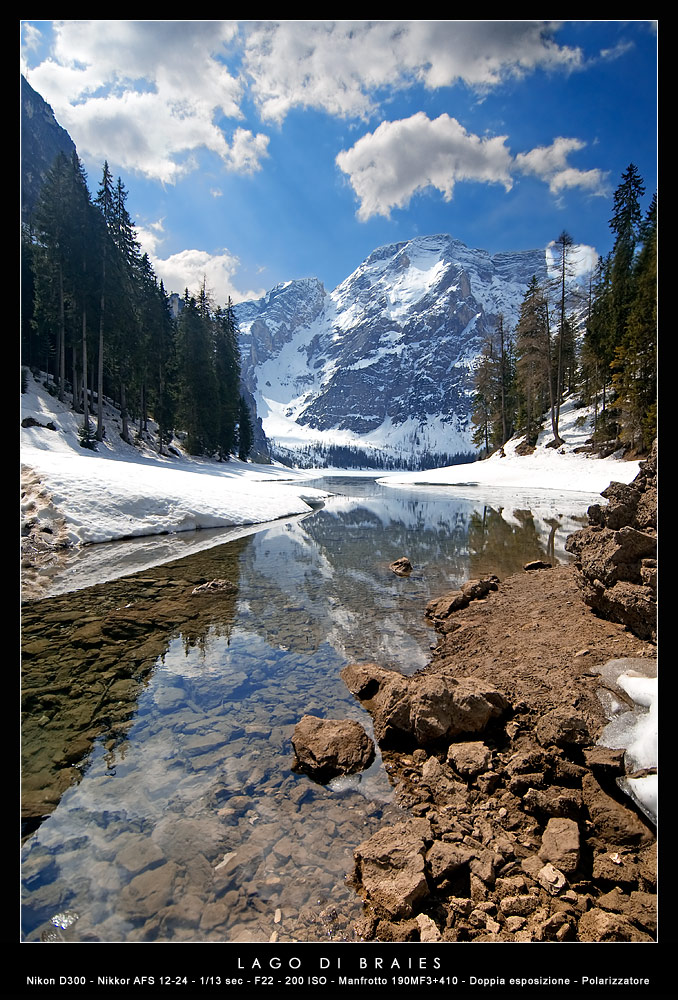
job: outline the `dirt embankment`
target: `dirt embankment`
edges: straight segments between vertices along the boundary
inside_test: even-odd
[[[387,941],[652,941],[656,934],[656,837],[653,822],[621,791],[618,780],[627,770],[623,752],[597,744],[606,723],[603,666],[613,659],[634,658],[639,673],[651,676],[655,669],[654,587],[656,530],[656,457],[652,456],[631,490],[613,491],[605,514],[593,509],[591,524],[576,541],[573,565],[535,568],[504,580],[476,581],[428,607],[439,638],[429,667],[409,679],[373,664],[351,665],[342,672],[347,685],[373,716],[375,735],[407,819],[379,831],[356,850],[353,883],[366,905],[357,930],[362,938]],[[586,580],[588,542],[595,549],[595,583]],[[617,500],[622,492],[627,508],[621,526]],[[622,602],[605,598],[619,582]],[[654,489],[654,521],[645,514]],[[617,689],[606,694],[623,702],[624,693]],[[644,509],[642,526],[637,525],[639,505]]]

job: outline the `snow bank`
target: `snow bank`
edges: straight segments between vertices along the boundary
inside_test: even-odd
[[[510,493],[527,490],[545,490],[562,493],[598,494],[613,481],[630,483],[639,472],[639,461],[624,461],[619,455],[601,459],[577,451],[591,435],[592,429],[590,411],[576,407],[574,400],[567,400],[562,407],[559,428],[565,443],[557,449],[546,446],[554,439],[549,427],[540,433],[534,452],[522,457],[515,451],[521,439],[513,439],[504,446],[504,456],[497,451],[488,459],[470,464],[418,472],[396,473],[380,478],[379,482],[389,486],[426,486],[430,485],[452,487],[466,495],[473,496],[468,491],[483,487],[483,494],[489,489]]]
[[[97,445],[97,452],[80,447],[78,431],[82,418],[49,394],[42,384],[29,377],[28,391],[21,396],[21,419],[31,418],[37,423],[21,429],[21,465],[30,468],[41,481],[41,488],[23,497],[22,512],[25,519],[36,519],[46,524],[63,518],[65,538],[73,545],[208,528],[253,524],[308,512],[328,495],[304,485],[310,474],[299,473],[277,465],[256,465],[233,460],[227,463],[196,460],[187,455],[159,456],[147,442],[137,448],[122,441],[119,434],[120,420],[112,408],[106,414],[106,439]]]
[[[658,683],[656,673],[656,661],[627,657],[609,661],[598,670],[609,685],[600,694],[609,722],[602,733],[599,742],[603,746],[624,750],[628,775],[649,769],[656,770],[658,759]],[[658,773],[650,773],[632,777],[624,777],[619,780],[620,786],[640,807],[653,822],[657,822]],[[622,693],[618,699],[611,693],[614,687]]]

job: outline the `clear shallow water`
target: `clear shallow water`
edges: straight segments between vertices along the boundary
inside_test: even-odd
[[[114,941],[242,941],[350,939],[349,921],[360,914],[359,902],[345,882],[355,847],[398,810],[380,758],[363,774],[323,787],[292,771],[291,733],[304,713],[357,719],[369,730],[371,720],[347,691],[338,673],[347,662],[372,660],[410,673],[427,664],[435,636],[424,620],[425,602],[481,573],[494,572],[501,578],[534,558],[558,559],[566,536],[581,525],[570,516],[544,522],[523,511],[499,512],[480,501],[452,498],[443,489],[408,493],[354,477],[318,483],[336,494],[321,510],[126,579],[31,604],[24,616],[24,788],[30,832],[23,846],[23,932],[25,940]],[[200,579],[228,578],[237,588],[232,595],[204,604],[174,600]],[[406,554],[415,568],[410,578],[396,578],[387,565]]]

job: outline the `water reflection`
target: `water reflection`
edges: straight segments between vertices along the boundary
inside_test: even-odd
[[[354,479],[326,481],[335,495],[314,515],[278,522],[266,530],[114,582],[24,606],[23,800],[29,835],[24,848],[24,935],[27,940],[131,941],[138,940],[312,940],[350,936],[350,920],[359,913],[358,901],[344,883],[355,846],[397,809],[379,757],[366,773],[322,787],[291,771],[291,732],[304,712],[371,723],[338,677],[342,666],[351,659],[370,659],[411,672],[427,663],[433,636],[422,615],[426,602],[472,576],[492,571],[501,577],[533,558],[559,558],[566,535],[579,525],[569,517],[546,520],[519,509],[503,512],[471,499],[452,500],[442,490],[415,495]],[[197,583],[225,577],[236,587],[219,595],[193,595]],[[415,569],[409,578],[397,578],[387,566],[401,554],[410,557]]]

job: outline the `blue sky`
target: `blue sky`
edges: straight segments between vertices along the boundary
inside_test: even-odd
[[[612,195],[630,161],[635,163],[646,184],[645,208],[657,186],[657,21],[300,21],[22,20],[21,25],[22,71],[74,140],[95,194],[105,159],[129,190],[128,205],[140,238],[168,292],[197,288],[204,275],[218,302],[254,297],[286,280],[316,275],[330,291],[377,246],[432,233],[448,233],[470,246],[494,251],[544,248],[566,228],[576,242],[603,255],[609,250]]]

